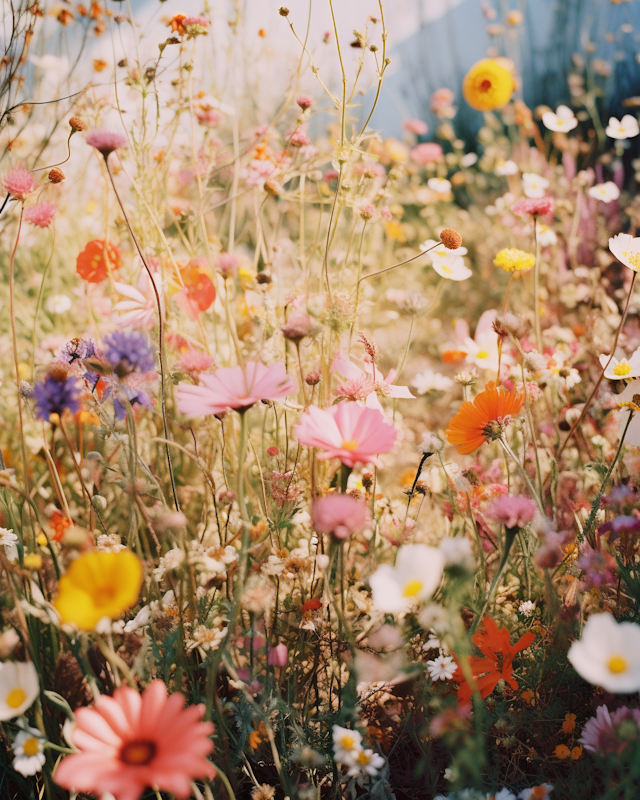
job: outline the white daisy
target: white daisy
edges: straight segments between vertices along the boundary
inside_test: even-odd
[[[543,114],[542,119],[543,123],[547,129],[554,131],[569,131],[574,129],[577,125],[578,121],[573,112],[570,108],[564,105],[560,105],[556,110],[556,113],[549,111]]]
[[[15,545],[18,541],[18,537],[13,531],[13,529],[0,528],[0,546],[11,546]]]
[[[640,128],[637,119],[631,115],[628,114],[623,116],[621,120],[611,117],[605,132],[611,138],[623,140],[637,136],[640,132]]]
[[[630,622],[618,623],[611,613],[597,613],[590,616],[583,629],[581,639],[572,644],[568,653],[568,659],[581,677],[590,683],[602,687],[608,692],[625,694],[640,691],[640,625]]]
[[[451,680],[457,668],[454,659],[450,656],[440,656],[427,662],[427,667],[430,678],[434,681],[443,680],[441,681]]]
[[[415,605],[429,598],[438,586],[440,582],[444,565],[444,557],[440,550],[421,544],[403,546],[398,551],[396,565],[382,564],[370,578],[373,601],[378,608],[387,613],[396,613],[410,610]]]
[[[355,757],[346,774],[351,777],[362,775],[376,776],[381,767],[385,765],[385,759],[381,756],[370,749],[362,749]]]
[[[448,391],[454,387],[455,383],[452,379],[438,372],[431,370],[424,370],[423,372],[416,374],[413,380],[413,384],[416,388],[419,395],[423,395],[431,391]]]
[[[357,756],[362,750],[362,736],[358,731],[347,729],[334,724],[332,732],[334,755],[336,762],[351,764]]]
[[[12,719],[23,715],[31,706],[39,695],[40,690],[37,670],[32,662],[14,662],[8,661],[0,664],[0,721]]]
[[[530,198],[540,198],[544,196],[546,188],[549,186],[549,181],[545,178],[537,174],[531,173],[523,173],[522,180],[523,190],[525,195]]]
[[[607,181],[607,182],[593,186],[587,191],[590,196],[607,204],[614,200],[618,199],[620,196],[620,191],[617,185],[611,181]]]
[[[39,730],[26,726],[17,735],[13,744],[14,757],[13,764],[14,769],[25,777],[32,776],[41,771],[46,759],[44,752],[44,740]]]
[[[623,358],[619,360],[614,356],[607,355],[603,354],[599,356],[600,364],[605,370],[604,375],[607,379],[614,380],[627,380],[640,377],[640,348],[638,348],[629,359]]]
[[[640,237],[633,237],[629,234],[619,234],[614,237],[609,239],[609,251],[623,264],[636,272],[640,271]]]
[[[516,175],[519,171],[518,165],[512,160],[508,160],[506,161],[499,161],[497,165],[494,170],[496,175],[503,176]]]

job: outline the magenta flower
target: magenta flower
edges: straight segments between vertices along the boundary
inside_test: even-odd
[[[35,188],[34,178],[32,173],[22,166],[18,166],[8,170],[3,179],[2,183],[5,189],[10,195],[19,200],[24,200]]]
[[[371,518],[366,503],[347,494],[331,494],[314,500],[312,507],[312,520],[313,528],[319,533],[333,534],[337,539],[346,539],[351,535],[361,531],[368,526]]]
[[[66,757],[55,770],[55,783],[69,790],[102,795],[108,791],[118,800],[137,800],[148,787],[156,787],[182,800],[191,797],[190,781],[199,778],[215,778],[215,769],[207,757],[214,747],[210,738],[214,725],[201,721],[204,711],[204,705],[184,707],[184,696],[178,692],[168,696],[165,684],[160,680],[154,680],[140,697],[137,691],[125,686],[116,689],[112,697],[101,695],[92,708],[80,708],[75,712],[76,726],[71,738],[80,752]]]
[[[541,198],[525,198],[518,201],[512,208],[513,213],[522,216],[532,215],[541,216],[546,216],[551,214],[554,209],[554,200],[550,197],[543,197]]]
[[[640,729],[640,711],[623,706],[610,714],[608,707],[603,705],[597,708],[595,717],[591,717],[586,723],[579,741],[589,752],[605,755],[615,752],[619,755],[630,743],[618,736],[617,727],[623,720],[632,719]]]
[[[128,143],[126,137],[119,133],[102,129],[104,130],[95,130],[89,133],[86,137],[86,143],[98,150],[106,159],[111,152],[126,147]]]
[[[213,374],[200,374],[198,385],[179,383],[176,393],[179,411],[187,417],[194,417],[212,414],[218,414],[230,409],[242,411],[262,400],[280,400],[296,391],[295,383],[287,376],[284,364],[280,362],[268,367],[260,363],[249,361],[244,367],[220,368]]]
[[[418,145],[411,150],[410,154],[413,161],[420,166],[424,166],[429,163],[434,163],[443,161],[444,157],[443,150],[439,144],[431,142],[427,142]]]
[[[327,409],[321,409],[312,405],[303,415],[295,427],[298,440],[301,444],[318,448],[324,452],[318,455],[319,459],[339,458],[346,466],[353,467],[359,463],[380,465],[377,454],[389,452],[393,448],[397,434],[395,427],[385,422],[383,414],[376,409],[364,407],[352,402],[342,402]]]
[[[57,213],[57,204],[50,202],[42,202],[25,209],[24,216],[25,221],[35,226],[42,228],[48,228]]]
[[[268,649],[268,664],[283,667],[288,663],[288,650],[287,646],[281,643],[274,647]]]
[[[523,528],[528,524],[533,521],[537,513],[537,506],[535,501],[525,496],[500,495],[492,504],[486,512],[488,518],[505,525],[506,528]]]

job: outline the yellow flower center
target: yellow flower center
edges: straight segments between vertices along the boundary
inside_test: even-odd
[[[343,749],[348,750],[352,750],[355,744],[355,740],[351,737],[346,735],[341,738],[340,743]]]
[[[622,360],[614,367],[613,372],[616,376],[623,376],[627,375],[632,371],[632,367],[626,360]]]
[[[366,765],[371,761],[371,757],[369,756],[363,751],[357,756],[356,760],[359,764],[367,766]]]
[[[533,181],[530,185],[531,188],[536,189],[538,188],[538,184],[534,182]]]
[[[358,441],[351,439],[349,440],[344,440],[341,445],[341,449],[349,451],[355,451],[358,446]]]
[[[410,579],[406,584],[403,593],[403,597],[409,598],[416,597],[423,588],[423,583],[416,579]]]
[[[36,756],[39,752],[39,743],[37,739],[33,737],[30,737],[24,742],[23,747],[24,754],[29,757]]]
[[[556,120],[556,124],[561,126],[562,125],[564,124],[564,120],[557,118]]]
[[[11,690],[7,695],[5,701],[10,708],[15,709],[21,706],[27,699],[27,695],[25,691],[20,687]]]
[[[451,268],[445,265],[442,265],[441,270],[446,274],[452,274],[452,272],[453,272]]]
[[[489,352],[485,350],[482,350],[477,353],[476,357],[481,359],[485,359],[489,357]]]
[[[609,659],[608,667],[611,672],[615,674],[621,674],[627,670],[627,662],[624,657],[619,655],[615,655]]]

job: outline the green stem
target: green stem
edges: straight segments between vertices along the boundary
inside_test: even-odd
[[[534,232],[536,255],[534,270],[534,312],[535,324],[536,344],[538,352],[542,353],[542,340],[540,320],[539,297],[540,252],[540,246],[538,237],[537,220],[537,213],[534,216]]]
[[[542,515],[544,515],[544,508],[541,500],[528,475],[515,454],[506,442],[501,438],[496,439],[505,452],[509,455],[516,465],[519,471],[526,483],[532,496],[535,500]]]
[[[497,571],[492,581],[480,614],[477,615],[471,627],[471,633],[474,634],[480,622],[484,617],[487,610],[496,591],[505,568],[509,554],[514,541],[520,529],[518,527],[508,528],[507,526],[503,555]]]

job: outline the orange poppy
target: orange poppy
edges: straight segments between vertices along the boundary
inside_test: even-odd
[[[503,426],[507,423],[510,416],[517,415],[521,410],[525,402],[525,397],[523,393],[515,391],[508,391],[496,387],[494,382],[488,382],[485,390],[477,395],[472,402],[467,401],[463,403],[460,409],[450,422],[446,432],[449,443],[456,445],[460,454],[467,454],[477,450],[489,437],[496,438],[501,434]]]
[[[206,311],[214,302],[216,295],[216,290],[206,268],[207,260],[203,258],[194,258],[181,271],[182,278],[185,285],[185,289],[188,300],[197,307],[200,312]]]
[[[467,352],[462,350],[452,349],[446,351],[442,353],[441,359],[443,363],[459,363],[465,360],[467,356]]]
[[[71,526],[71,521],[57,510],[53,512],[53,513],[49,521],[50,528],[53,532],[52,540],[60,542],[62,539],[66,530]]]
[[[76,268],[77,273],[85,280],[90,283],[98,283],[104,280],[108,274],[108,268],[115,270],[119,269],[122,263],[120,252],[116,245],[100,240],[93,240],[88,243],[85,248],[77,257]]]
[[[482,622],[484,628],[472,636],[472,640],[484,656],[470,656],[469,661],[476,686],[483,700],[493,692],[501,678],[514,690],[518,690],[518,685],[513,676],[512,662],[515,655],[530,646],[537,636],[534,632],[527,632],[512,646],[510,642],[511,634],[506,627],[498,628],[495,622],[488,615]],[[453,654],[459,667],[452,678],[461,684],[457,695],[460,706],[470,702],[473,691],[464,677],[457,657]]]

